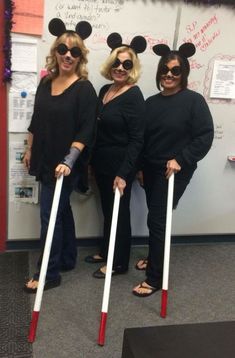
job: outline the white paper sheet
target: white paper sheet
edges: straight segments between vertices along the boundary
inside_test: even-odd
[[[37,40],[31,39],[26,38],[28,37],[12,37],[12,71],[34,72],[37,72]]]
[[[235,61],[215,61],[214,66],[211,85],[210,97],[213,98],[234,99],[235,97]]]
[[[10,92],[14,92],[21,93],[22,91],[26,91],[28,93],[34,93],[36,92],[37,84],[37,75],[36,73],[24,72],[13,72],[12,75],[12,80],[10,86]]]
[[[38,203],[38,197],[39,189],[38,191],[39,186],[34,177],[30,176],[22,161],[24,155],[25,149],[25,141],[21,142],[12,142],[10,145],[9,171],[9,196],[11,202],[17,202]]]
[[[9,95],[9,108],[8,112],[9,116],[9,132],[27,132],[27,129],[30,123],[33,111],[33,110],[35,95],[27,92],[26,97],[22,97],[21,93],[10,92]]]

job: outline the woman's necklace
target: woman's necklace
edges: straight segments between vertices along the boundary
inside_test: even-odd
[[[123,93],[131,87],[134,85],[129,85],[125,83],[125,84],[119,86],[111,85],[105,94],[102,100],[103,105],[102,106],[100,109],[99,115],[97,116],[97,120],[101,120],[103,109],[105,104],[106,104],[112,100],[112,99],[116,97],[122,93]]]

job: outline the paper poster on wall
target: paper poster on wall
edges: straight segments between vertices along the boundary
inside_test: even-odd
[[[30,176],[22,161],[24,156],[25,150],[25,141],[20,142],[12,142],[10,145],[9,171],[9,189],[10,191],[9,196],[11,202],[16,202],[21,201],[19,202],[34,203],[38,203],[39,186],[34,177]]]
[[[235,99],[235,61],[215,61],[214,66],[211,85],[210,97],[213,98],[231,99]]]
[[[23,37],[14,37],[13,35],[12,40],[12,71],[34,72],[37,72],[37,40],[35,39],[29,38],[25,36]]]
[[[10,85],[10,92],[15,92],[20,93],[24,92],[29,93],[34,93],[36,92],[37,84],[37,74],[32,72],[33,73],[27,72],[13,72],[12,75],[12,79]]]
[[[12,32],[28,34],[37,35],[42,35],[43,20],[44,4],[44,0],[14,0],[13,24]]]
[[[24,92],[23,97],[21,93],[9,92],[9,107],[8,111],[9,115],[9,132],[16,132],[18,133],[23,132],[27,132],[27,129],[30,123],[33,111],[34,102],[35,96],[35,94]]]

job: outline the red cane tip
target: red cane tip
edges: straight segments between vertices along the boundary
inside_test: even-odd
[[[162,318],[166,318],[167,306],[168,291],[163,289],[162,292],[161,308],[161,312],[160,315]]]
[[[39,316],[39,312],[35,311],[33,311],[32,314],[32,318],[31,320],[29,333],[28,338],[28,342],[33,343],[35,341],[37,325]]]
[[[98,345],[103,346],[105,341],[105,331],[107,319],[107,313],[105,312],[101,312],[101,318],[99,331],[98,344]]]

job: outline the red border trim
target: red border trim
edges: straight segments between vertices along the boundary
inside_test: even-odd
[[[4,63],[4,58],[2,50],[4,43],[4,2],[0,0],[0,46],[1,50],[0,61],[0,99],[1,97],[0,106],[0,252],[5,251],[7,234],[7,179],[7,93],[6,84],[3,83]]]

